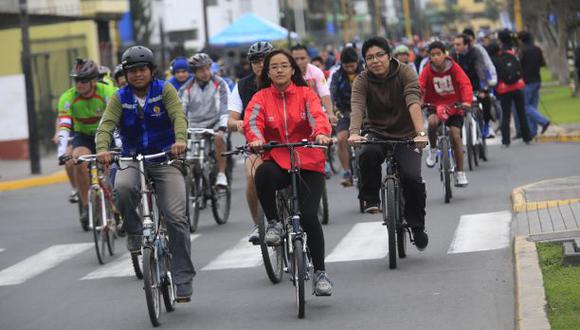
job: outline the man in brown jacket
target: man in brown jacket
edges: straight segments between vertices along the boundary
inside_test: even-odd
[[[387,40],[381,37],[373,37],[364,42],[362,51],[367,67],[355,80],[352,88],[350,133],[349,142],[355,144],[368,138],[379,139],[395,139],[399,140],[414,139],[416,146],[403,146],[395,148],[395,156],[399,165],[399,171],[405,202],[404,216],[407,222],[411,226],[416,247],[421,251],[428,245],[428,237],[425,231],[425,212],[426,196],[425,187],[421,174],[421,149],[427,144],[427,137],[423,129],[423,119],[421,111],[421,93],[416,72],[411,67],[401,64],[398,60],[391,58],[391,50]],[[379,192],[381,181],[381,166],[385,158],[387,146],[370,144],[363,147],[359,159],[361,171],[361,187],[358,198],[365,202],[365,211],[369,213],[379,212],[380,199]],[[363,120],[366,136],[361,136],[361,128]]]

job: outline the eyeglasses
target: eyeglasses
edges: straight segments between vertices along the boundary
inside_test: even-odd
[[[74,81],[75,83],[86,84],[90,82],[92,80],[90,79],[76,79],[75,77]]]
[[[284,64],[276,65],[271,65],[269,68],[270,71],[281,71],[279,70],[285,71],[291,68],[291,65],[288,63]]]
[[[387,55],[387,53],[383,51],[380,51],[373,55],[369,55],[365,57],[365,61],[367,62],[371,62],[375,60],[375,59],[379,60],[383,58]]]

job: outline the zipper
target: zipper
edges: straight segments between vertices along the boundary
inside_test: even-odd
[[[281,92],[281,95],[283,100],[283,104],[284,122],[284,126],[286,141],[285,143],[289,143],[289,137],[287,123],[287,118],[286,105],[286,101],[284,92]]]

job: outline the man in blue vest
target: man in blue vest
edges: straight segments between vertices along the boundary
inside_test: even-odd
[[[118,126],[122,142],[122,155],[127,156],[138,154],[151,154],[171,150],[172,155],[180,155],[186,150],[187,128],[187,121],[176,90],[170,83],[152,78],[155,67],[153,53],[147,47],[135,46],[124,51],[122,58],[123,68],[128,84],[111,97],[96,133],[96,150],[99,161],[106,164],[111,163],[111,156],[108,151],[113,135],[114,129]],[[189,301],[192,293],[192,280],[195,273],[190,254],[191,244],[186,216],[186,197],[183,173],[175,166],[161,163],[166,159],[145,162],[146,174],[154,181],[159,206],[166,223],[171,244],[170,249],[172,256],[172,272],[177,288],[177,299],[180,303]],[[140,253],[142,238],[142,224],[136,210],[140,200],[140,173],[134,165],[125,170],[117,172],[114,195],[117,205],[125,220],[124,229],[128,233],[127,248],[132,253]]]

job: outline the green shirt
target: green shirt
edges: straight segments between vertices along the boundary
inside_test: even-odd
[[[58,106],[59,130],[64,130],[71,131],[88,135],[95,135],[99,122],[111,97],[116,92],[116,88],[107,84],[97,83],[95,92],[90,98],[85,98],[79,95],[74,87],[64,92],[59,100]]]

